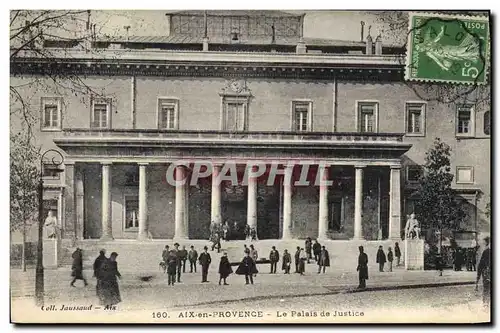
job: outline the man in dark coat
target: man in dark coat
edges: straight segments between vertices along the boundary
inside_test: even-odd
[[[198,254],[193,245],[192,245],[188,254],[188,258],[190,263],[190,273],[193,273],[193,267],[196,274],[196,266],[198,258]]]
[[[253,284],[253,275],[257,274],[258,272],[255,262],[251,256],[250,257],[250,252],[251,251],[247,250],[243,259],[236,271],[237,276],[238,275],[245,275],[245,279],[247,286],[249,283]]]
[[[318,275],[321,271],[322,268],[324,274],[326,270],[327,269],[325,268],[330,266],[330,262],[329,253],[326,249],[325,246],[322,246],[321,249],[318,259],[317,263],[318,265]]]
[[[317,239],[316,239],[312,247],[313,252],[315,261],[318,262],[321,251],[322,248],[320,243],[319,243]]]
[[[170,250],[168,245],[167,244],[162,252],[162,263],[161,263],[164,273],[166,272],[167,266],[167,259],[169,255]]]
[[[272,274],[276,274],[277,264],[279,261],[279,252],[277,251],[275,246],[272,246],[272,250],[270,251],[269,258],[271,266],[271,270],[270,273]]]
[[[115,252],[112,252],[109,259],[106,260],[102,263],[99,274],[101,276],[102,282],[100,290],[102,294],[100,298],[102,301],[101,305],[110,306],[118,304],[121,300],[121,298],[117,278],[121,278],[121,275],[118,270],[117,266],[116,257],[119,255]]]
[[[177,243],[174,244],[174,249],[170,252],[173,252],[175,255],[177,260],[176,267],[176,278],[177,276],[176,282],[181,283],[181,266],[182,264],[181,259],[179,253],[180,251],[179,246],[181,246]]]
[[[365,289],[366,287],[366,281],[368,278],[368,257],[364,251],[363,246],[359,246],[359,250],[360,254],[359,253],[358,261],[357,270],[359,274],[359,284],[358,289]]]
[[[221,285],[221,281],[223,280],[224,281],[224,285],[229,285],[226,281],[227,277],[233,272],[232,268],[227,256],[227,252],[226,254],[225,252],[221,258],[219,266],[219,275],[220,273],[219,285]]]
[[[476,291],[478,287],[478,283],[481,278],[483,279],[483,292],[482,294],[483,304],[486,308],[490,306],[491,296],[491,256],[490,241],[490,237],[486,237],[484,240],[485,244],[485,248],[481,256],[477,269]]]
[[[388,250],[387,258],[389,265],[389,272],[392,272],[393,270],[393,260],[394,258],[393,253],[391,247],[389,247]]]
[[[185,246],[183,245],[181,250],[178,251],[178,255],[179,257],[180,263],[182,266],[182,273],[185,273],[185,269],[188,253]],[[179,268],[180,270],[180,265]]]
[[[209,266],[211,262],[211,257],[209,253],[208,252],[208,248],[206,245],[204,248],[204,252],[201,253],[199,257],[199,263],[202,267],[202,283],[206,283],[210,281],[207,280]]]
[[[307,263],[309,264],[310,259],[312,259],[312,241],[310,237],[307,237],[306,241],[305,242],[305,251],[307,255]]]
[[[97,281],[96,286],[96,294],[100,299],[101,295],[100,291],[101,285],[100,271],[100,268],[103,262],[108,259],[105,255],[105,249],[101,249],[99,256],[95,259],[93,266],[93,270],[94,272],[93,276],[95,277]]]
[[[290,268],[292,260],[291,257],[290,253],[285,249],[283,254],[282,265],[282,270],[286,271],[285,272],[284,274],[290,274]]]
[[[376,263],[380,264],[379,265],[379,272],[383,272],[384,270],[384,265],[386,261],[386,256],[383,250],[383,246],[379,246],[376,257]]]
[[[178,260],[176,251],[175,250],[171,250],[173,251],[170,251],[166,259],[167,270],[168,278],[168,285],[174,285],[176,280],[176,276],[177,270],[180,270],[180,267],[178,267],[179,260]]]
[[[398,242],[396,242],[395,245],[394,252],[396,259],[396,266],[400,266],[401,252]]]
[[[294,255],[294,259],[296,270],[295,268],[295,273],[299,273],[300,256],[300,247],[298,246],[296,251]]]
[[[73,278],[72,282],[69,284],[73,287],[75,287],[74,284],[77,280],[83,280],[85,286],[89,285],[83,275],[83,254],[81,249],[79,248],[78,248],[73,252],[72,257],[73,261],[72,266],[72,271],[71,275]]]

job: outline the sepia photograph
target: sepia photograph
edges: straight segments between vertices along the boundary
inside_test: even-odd
[[[227,9],[146,10],[48,9],[10,10],[9,190],[10,222],[10,323],[17,324],[135,324],[377,324],[491,324],[492,293],[491,276],[491,163],[491,62],[492,24],[490,11],[314,10],[239,10]]]

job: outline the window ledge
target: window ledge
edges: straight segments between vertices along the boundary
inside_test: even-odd
[[[425,134],[423,133],[406,133],[405,136],[410,137],[425,137]]]
[[[124,228],[123,232],[124,231],[125,232],[132,233],[136,233],[140,230],[137,228]]]
[[[62,131],[62,128],[44,127],[42,127],[41,130],[43,132],[53,132]]]
[[[475,139],[476,137],[477,136],[470,134],[472,135],[461,135],[457,134],[456,137],[457,140],[468,139]]]

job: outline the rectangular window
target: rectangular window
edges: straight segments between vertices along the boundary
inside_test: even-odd
[[[378,125],[377,121],[378,117],[378,103],[374,102],[358,102],[357,115],[358,119],[357,124],[358,128],[358,132],[367,133],[373,133],[378,131]]]
[[[456,128],[456,132],[457,136],[474,136],[474,110],[472,105],[462,105],[457,107]]]
[[[179,104],[177,99],[159,99],[158,110],[158,125],[159,129],[168,129],[173,130],[178,129],[178,108]]]
[[[61,174],[60,166],[55,165],[52,163],[43,163],[43,177],[47,179],[60,179],[60,172]]]
[[[293,101],[292,104],[292,120],[293,118],[292,130],[297,132],[312,131],[312,102],[308,101]]]
[[[61,130],[61,120],[62,98],[42,98],[42,105],[41,124],[42,130],[48,131]]]
[[[462,183],[469,184],[474,183],[474,178],[473,167],[471,167],[457,166],[456,171],[456,183]]]
[[[99,99],[92,102],[91,126],[93,128],[110,128],[111,103],[110,100],[103,99]]]
[[[417,165],[410,165],[408,166],[407,167],[407,181],[410,183],[417,183],[423,174],[423,170],[421,166]]]
[[[417,136],[423,136],[425,133],[425,103],[416,103],[410,102],[412,103],[406,103],[406,133],[410,135]]]
[[[139,225],[138,217],[139,207],[139,200],[138,196],[126,196],[125,199],[125,230],[134,230],[138,229]]]

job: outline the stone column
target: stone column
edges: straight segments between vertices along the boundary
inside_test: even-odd
[[[148,240],[147,210],[147,163],[139,163],[139,207],[138,217],[139,227],[138,236],[138,240]]]
[[[282,240],[288,240],[292,238],[292,210],[291,206],[292,188],[292,177],[293,165],[286,165],[284,170],[283,191],[283,227]]]
[[[111,209],[111,163],[102,163],[102,233],[101,240],[105,241],[109,240],[113,240],[112,228]]]
[[[247,223],[250,228],[255,228],[257,231],[257,178],[249,175],[248,180],[248,189],[247,212]],[[255,171],[255,167],[252,167],[252,172]]]
[[[213,165],[212,177],[211,200],[211,224],[221,224],[221,184],[219,178],[220,173],[221,169],[221,165]]]
[[[178,183],[176,183],[175,202],[175,230],[174,239],[187,239],[187,234],[185,217],[186,203],[186,184],[182,183],[186,177],[186,173],[185,166],[180,165],[175,168],[176,177],[175,178]],[[187,179],[185,182],[187,183]]]
[[[75,231],[76,239],[81,240],[83,239],[84,227],[84,177],[83,170],[81,170],[81,166],[77,166],[75,170],[75,191],[76,201],[75,205],[76,213],[76,226]]]
[[[389,238],[392,240],[401,240],[401,186],[400,181],[401,173],[401,165],[391,165],[390,182],[390,193],[389,214],[390,218],[389,225]]]
[[[319,214],[318,235],[318,239],[327,239],[328,223],[328,216],[329,212],[328,207],[328,186],[325,184],[329,177],[329,168],[326,166],[321,166],[318,170],[320,173],[321,180],[319,192]]]
[[[75,208],[75,167],[74,163],[65,163],[64,170],[65,181],[64,196],[64,223],[61,223],[62,230],[60,231],[61,237],[66,238],[73,238],[76,236],[75,233],[76,209]]]
[[[359,240],[363,239],[362,232],[362,224],[363,202],[363,168],[366,166],[356,165],[355,168],[355,202],[354,225],[354,239]]]

